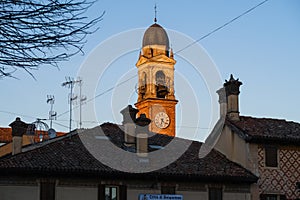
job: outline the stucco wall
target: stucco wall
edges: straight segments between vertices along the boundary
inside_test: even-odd
[[[227,158],[231,159],[232,155],[233,148],[232,143],[232,134],[230,130],[227,126],[225,126],[222,131],[220,136],[216,144],[215,149],[216,149],[226,156]]]
[[[17,200],[21,199],[24,200],[39,200],[39,186],[0,186],[0,200]],[[76,187],[56,186],[56,200],[96,200],[98,191],[97,192],[97,187]],[[176,193],[177,194],[183,195],[184,200],[202,200],[200,199],[207,200],[208,198],[208,190],[194,191],[182,191],[178,190]],[[139,194],[159,194],[162,192],[157,189],[130,189],[130,187],[127,191],[127,200],[138,200]],[[223,191],[223,200],[250,200],[251,198],[248,187],[245,192],[229,192]],[[234,187],[234,188],[244,190],[244,189],[238,188]]]
[[[223,193],[223,200],[249,200],[251,199],[251,195],[248,193]]]
[[[215,148],[223,154],[229,159],[234,162],[238,163],[255,174],[258,175],[258,166],[257,162],[258,156],[258,148],[257,144],[247,143],[237,134],[232,132],[227,126],[225,126],[219,138],[215,147]]]
[[[3,200],[38,200],[39,198],[39,190],[38,186],[0,186],[0,199]]]
[[[245,167],[247,166],[247,151],[246,153],[247,147],[246,142],[236,134],[231,131],[227,126],[225,126],[219,138],[215,147],[216,149],[222,153],[229,159],[240,164]]]
[[[56,187],[56,200],[95,200],[97,199],[97,194],[98,190],[95,186],[95,188],[87,187]]]
[[[195,200],[208,199],[208,194],[207,192],[203,192],[189,191],[177,191],[176,194],[179,194],[183,195],[183,199],[186,200]]]

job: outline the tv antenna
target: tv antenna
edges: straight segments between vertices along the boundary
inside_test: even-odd
[[[80,130],[82,127],[82,107],[83,103],[87,100],[87,97],[82,95],[82,86],[83,82],[81,78],[79,76],[77,81],[79,84],[79,101],[80,111],[79,115],[80,115],[79,124]]]
[[[69,126],[69,132],[71,132],[72,124],[72,105],[73,101],[77,99],[77,96],[73,96],[73,89],[75,84],[78,83],[78,80],[74,80],[74,78],[69,77],[65,77],[66,81],[62,83],[63,88],[64,87],[66,87],[70,88],[70,94],[68,100],[70,104],[69,113],[70,113]]]
[[[50,127],[52,130],[52,120],[56,120],[57,113],[54,111],[53,110],[53,105],[55,101],[54,95],[47,95],[47,103],[49,103],[51,105],[49,113]]]
[[[37,118],[32,124],[34,125],[36,129],[35,130],[35,135],[37,135],[39,139],[39,142],[43,142],[41,141],[45,140],[49,139],[48,133],[47,132],[49,128],[47,124],[44,122],[43,121],[48,119],[43,119]]]

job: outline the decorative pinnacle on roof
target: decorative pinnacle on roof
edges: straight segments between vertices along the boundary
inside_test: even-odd
[[[239,79],[236,79],[236,81],[231,73],[229,81],[225,80],[224,86],[226,91],[226,96],[233,95],[238,95],[240,93],[239,88],[241,84],[242,86],[242,82],[239,81]]]

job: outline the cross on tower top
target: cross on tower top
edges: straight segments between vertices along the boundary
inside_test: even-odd
[[[157,20],[157,8],[156,3],[154,7],[155,15],[154,21],[156,24]]]

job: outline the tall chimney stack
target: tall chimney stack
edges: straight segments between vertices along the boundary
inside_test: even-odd
[[[135,126],[136,114],[138,113],[138,109],[133,108],[131,105],[129,105],[121,111],[120,112],[123,116],[123,122],[122,122],[124,126],[124,142],[127,147],[131,147],[135,145]]]
[[[14,155],[21,152],[22,150],[22,146],[23,140],[22,138],[23,136],[26,132],[28,126],[29,125],[24,122],[18,117],[17,116],[16,120],[9,125],[12,129],[12,148],[12,155]]]
[[[225,84],[224,82],[225,93],[226,91],[227,105],[227,115],[229,118],[230,119],[236,121],[240,120],[239,117],[239,92],[240,94],[239,88],[241,84],[242,86],[242,82],[238,81],[240,80],[238,79],[235,80],[232,74],[231,75],[229,81],[226,80]]]
[[[220,117],[225,117],[227,113],[227,101],[226,92],[224,87],[220,88],[218,91],[217,89],[217,93],[219,96],[219,101],[218,101],[220,105]]]
[[[137,150],[137,155],[141,157],[147,157],[148,153],[148,137],[149,127],[148,127],[151,122],[151,120],[147,118],[145,114],[141,114],[139,118],[136,119],[136,123],[137,127],[136,128]]]

